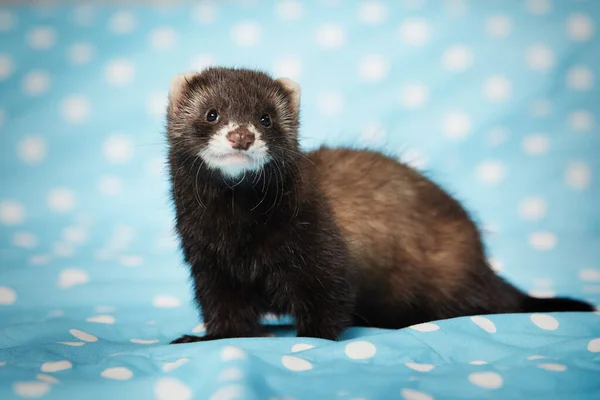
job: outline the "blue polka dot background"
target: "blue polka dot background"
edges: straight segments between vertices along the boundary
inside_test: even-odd
[[[494,270],[531,294],[539,297],[572,296],[600,304],[600,194],[596,177],[600,168],[600,33],[600,4],[594,0],[471,1],[467,0],[315,0],[240,0],[170,4],[96,2],[92,4],[39,2],[0,5],[0,398],[5,399],[264,399],[402,399],[409,400],[497,398],[600,399],[600,314],[568,313],[475,316],[427,323],[400,330],[350,328],[338,342],[301,338],[270,314],[264,317],[275,337],[228,340],[170,347],[168,342],[183,333],[203,333],[173,230],[165,161],[165,109],[171,76],[215,64],[255,68],[297,80],[302,85],[301,142],[306,150],[322,145],[364,147],[385,151],[421,170],[460,199],[480,225]]]

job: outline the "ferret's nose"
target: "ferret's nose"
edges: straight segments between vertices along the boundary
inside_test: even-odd
[[[244,128],[237,128],[226,135],[227,139],[231,144],[233,149],[242,150],[248,150],[255,140],[255,135],[248,130]]]

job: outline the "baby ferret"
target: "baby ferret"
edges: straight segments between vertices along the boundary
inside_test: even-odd
[[[213,67],[199,73],[178,74],[171,82],[167,126],[170,174],[178,234],[186,263],[190,266],[194,292],[207,329],[204,337],[185,335],[172,343],[261,335],[259,320],[266,312],[293,316],[298,336],[335,340],[344,328],[353,325],[387,328],[399,328],[428,321],[478,314],[593,310],[592,306],[581,301],[564,298],[540,299],[528,296],[494,273],[487,262],[478,229],[461,205],[437,185],[409,167],[379,152],[323,148],[304,154],[298,144],[300,87],[289,78],[272,79],[269,75],[254,70]]]

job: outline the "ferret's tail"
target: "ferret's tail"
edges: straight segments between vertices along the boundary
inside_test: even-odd
[[[532,312],[564,312],[573,311],[571,312],[580,311],[593,311],[596,309],[593,305],[583,301],[566,298],[538,298],[527,296],[522,303],[523,312],[531,313]]]

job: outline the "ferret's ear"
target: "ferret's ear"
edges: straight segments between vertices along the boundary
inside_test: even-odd
[[[289,78],[282,77],[275,80],[275,82],[281,85],[288,94],[290,96],[291,102],[295,112],[299,111],[301,93],[301,89],[299,84],[293,80]]]
[[[196,72],[187,72],[175,75],[172,79],[170,84],[169,99],[169,112],[172,114],[178,111],[178,110],[181,105],[182,96],[184,93],[193,77],[197,76],[199,74]]]

